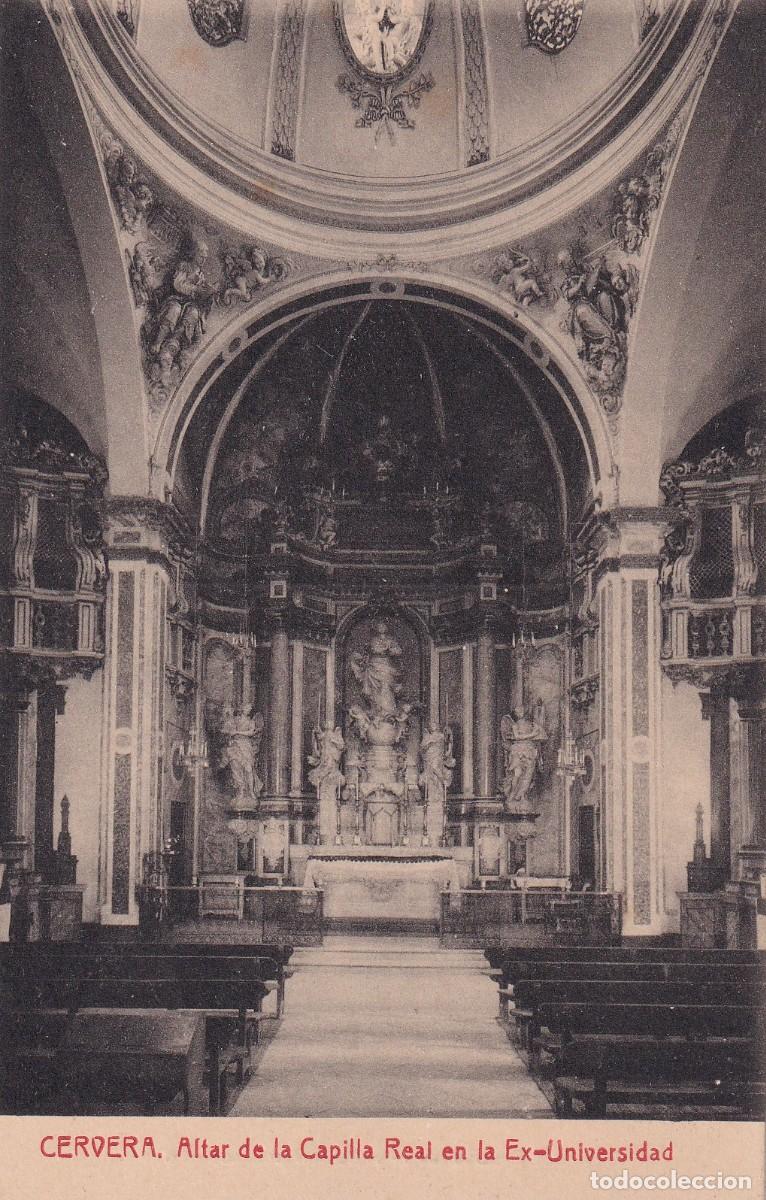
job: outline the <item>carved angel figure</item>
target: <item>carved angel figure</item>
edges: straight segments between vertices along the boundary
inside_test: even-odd
[[[501,717],[501,737],[503,746],[505,773],[501,788],[508,803],[518,803],[527,799],[540,759],[540,748],[548,736],[543,724],[543,703],[538,699],[533,717],[528,717],[523,710],[516,710]]]
[[[139,176],[137,164],[132,158],[125,154],[122,146],[116,141],[111,141],[106,149],[104,162],[111,193],[117,209],[122,228],[131,233],[135,233],[154,202],[154,196],[146,180]]]
[[[264,727],[263,715],[253,711],[252,707],[233,710],[228,706],[224,711],[220,729],[223,745],[220,761],[220,767],[229,767],[234,788],[236,802],[255,801],[263,790],[264,784],[255,771],[255,764],[260,748]]]
[[[624,253],[635,254],[639,252],[648,233],[651,214],[655,211],[659,204],[661,189],[660,177],[650,178],[645,175],[633,178],[620,184],[615,195],[612,223],[612,233]]]
[[[452,781],[455,762],[453,754],[453,737],[451,728],[447,726],[441,728],[435,719],[431,719],[421,741],[420,748],[423,769],[418,777],[418,783],[424,789],[426,800],[443,799]]]
[[[318,791],[330,785],[337,791],[344,784],[345,778],[340,769],[340,764],[345,745],[341,729],[333,724],[332,720],[327,718],[322,729],[316,728],[312,729],[312,752],[307,759],[312,768],[308,775],[309,781]]]
[[[547,299],[541,272],[536,263],[525,253],[517,247],[510,247],[496,257],[492,274],[493,282],[504,292],[509,293],[518,304],[527,307],[538,301]]]
[[[234,250],[228,250],[223,255],[224,279],[220,294],[220,303],[228,307],[235,301],[247,302],[252,299],[253,294],[272,278],[267,257],[258,246],[253,246]]]

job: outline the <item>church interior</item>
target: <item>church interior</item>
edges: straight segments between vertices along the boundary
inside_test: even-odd
[[[0,414],[0,1001],[9,1033],[0,1055],[0,1107],[4,1112],[125,1111],[344,1116],[622,1116],[631,1103],[672,1117],[749,1115],[763,1110],[763,951],[766,946],[766,347],[762,317],[766,12],[757,0],[15,0],[3,7],[3,369]]]

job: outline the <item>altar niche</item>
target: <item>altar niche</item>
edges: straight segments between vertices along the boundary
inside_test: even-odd
[[[327,769],[320,781],[316,767],[313,773],[320,802],[320,832],[325,843],[381,846],[405,846],[428,839],[426,804],[427,799],[419,783],[419,753],[427,716],[423,710],[424,649],[417,630],[401,611],[381,609],[358,616],[338,639],[340,698],[336,707],[338,720],[334,733],[327,728],[317,737]],[[443,830],[443,795],[438,826],[435,831],[437,845]],[[342,768],[336,756],[342,753]],[[333,817],[335,826],[330,839]]]

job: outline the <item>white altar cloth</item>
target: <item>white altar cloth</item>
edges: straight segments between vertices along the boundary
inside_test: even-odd
[[[403,919],[437,921],[440,913],[440,896],[443,891],[450,890],[457,900],[460,884],[457,866],[453,859],[444,857],[418,861],[404,858],[380,861],[368,858],[310,858],[307,863],[303,891],[320,888],[324,891],[324,915],[329,919]]]

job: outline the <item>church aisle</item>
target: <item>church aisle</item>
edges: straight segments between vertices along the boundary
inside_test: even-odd
[[[347,1116],[478,1117],[550,1117],[549,1106],[496,1021],[496,990],[481,969],[486,965],[479,951],[442,950],[435,940],[420,938],[329,937],[322,947],[296,950],[292,962],[296,974],[288,981],[286,1011],[281,1027],[262,1055],[255,1075],[243,1089],[231,1111],[232,1116],[341,1117]]]

